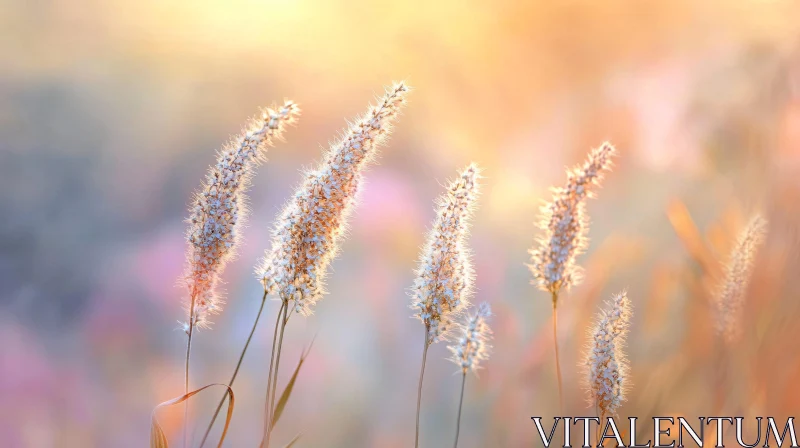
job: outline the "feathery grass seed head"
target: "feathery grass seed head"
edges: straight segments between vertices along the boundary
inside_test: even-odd
[[[253,120],[236,139],[228,144],[219,152],[216,164],[210,168],[204,184],[195,196],[190,209],[187,236],[188,244],[186,270],[184,276],[189,296],[188,310],[193,308],[193,314],[184,328],[194,325],[204,327],[209,325],[209,315],[219,311],[221,302],[216,290],[220,275],[226,263],[233,258],[239,235],[238,231],[246,212],[246,199],[244,195],[255,167],[264,160],[266,151],[274,138],[280,138],[287,125],[294,122],[300,111],[293,102],[287,101],[283,106],[266,109],[258,120]]]
[[[755,215],[740,234],[731,254],[725,273],[725,279],[716,295],[717,315],[717,332],[728,342],[733,342],[741,335],[740,320],[746,292],[753,269],[753,263],[758,249],[763,242],[765,236],[767,221],[759,215]]]
[[[593,190],[598,188],[604,175],[612,166],[612,157],[617,154],[615,149],[610,143],[606,142],[599,147],[591,151],[587,159],[583,164],[568,171],[568,178],[565,186],[553,188],[553,200],[541,208],[542,219],[539,224],[545,235],[537,239],[538,247],[529,250],[532,258],[529,267],[533,275],[535,284],[543,291],[556,295],[562,290],[581,282],[582,270],[575,262],[576,257],[585,251],[588,241],[588,220],[585,208],[586,199],[593,196]]]
[[[599,319],[592,332],[592,340],[586,357],[585,364],[588,372],[587,377],[589,400],[591,404],[597,406],[602,416],[614,416],[625,397],[628,373],[628,363],[624,353],[624,346],[632,313],[629,300],[625,291],[614,296],[611,301],[609,310],[601,312]]]
[[[479,306],[477,311],[474,315],[468,316],[465,322],[458,325],[458,339],[455,344],[448,346],[452,354],[450,360],[459,366],[464,375],[469,370],[475,371],[480,368],[480,363],[488,358],[491,347],[488,343],[491,337],[492,333],[487,321],[488,317],[492,314],[489,304],[484,302]]]
[[[335,256],[360,184],[363,170],[389,133],[393,122],[404,104],[408,88],[404,83],[399,83],[388,89],[378,105],[371,107],[369,111],[352,125],[342,139],[333,145],[317,168],[307,174],[305,180],[281,213],[273,232],[272,246],[256,269],[256,274],[267,292],[277,294],[281,300],[290,301],[293,310],[306,316],[311,313],[315,304],[324,295],[324,283],[328,265]]]
[[[436,204],[436,218],[424,245],[416,272],[416,278],[411,292],[412,296],[411,308],[417,311],[415,315],[425,324],[428,344],[446,339],[452,318],[468,305],[473,285],[473,273],[469,250],[465,245],[469,222],[478,191],[478,167],[471,163],[448,187],[446,193],[439,198]]]

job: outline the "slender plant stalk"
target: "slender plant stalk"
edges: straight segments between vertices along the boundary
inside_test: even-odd
[[[273,334],[271,356],[268,376],[267,381],[267,391],[265,399],[265,422],[264,431],[260,447],[264,447],[266,440],[268,429],[270,425],[270,414],[271,410],[269,406],[270,400],[270,394],[272,386],[272,382],[275,354],[276,342],[277,342],[279,326],[282,316],[284,310],[287,305],[287,301],[282,301],[281,307],[278,311]]]
[[[270,416],[269,400],[272,387],[273,369],[274,369],[275,353],[278,337],[278,333],[284,309],[288,304],[284,301],[283,301],[278,311],[274,327],[272,343],[270,363],[267,381],[267,390],[265,398],[265,416],[266,420],[265,424],[268,425]],[[266,436],[266,425],[265,427],[264,436]]]
[[[258,324],[266,302],[267,294],[268,293],[264,292],[259,310],[256,316],[252,329],[243,348],[236,366],[228,385],[230,387],[232,387],[237,376],[248,348]],[[229,394],[227,390],[220,401],[201,441],[200,448],[203,447],[218,416],[226,399]]]
[[[189,391],[189,379],[190,359],[191,347],[194,324],[194,311],[195,299],[193,294],[190,305],[189,316],[189,323],[186,354],[185,361],[185,390],[184,395],[188,395]],[[189,412],[189,402],[187,399],[184,405],[184,420],[183,443],[183,447],[186,448],[188,440]]]
[[[564,415],[564,404],[563,395],[562,376],[560,366],[560,360],[557,333],[557,309],[558,293],[552,293],[553,315],[553,337],[555,353],[556,370],[558,387],[560,411],[562,416]]]
[[[726,345],[718,337],[715,342],[716,348],[714,355],[715,360],[713,370],[713,377],[712,381],[714,385],[713,409],[716,415],[721,415],[725,402],[725,395],[728,385],[726,370],[729,361]]]
[[[192,335],[192,328],[190,327],[188,335],[187,349],[186,353],[185,366],[185,395],[187,395],[189,391],[189,374],[190,358]],[[188,400],[185,401],[184,408],[184,420],[183,443],[184,448],[187,446],[188,437],[189,415],[189,411]]]
[[[603,424],[603,420],[605,416],[605,412],[602,412],[598,415],[599,419],[599,423],[596,432],[597,446],[599,447],[603,447],[605,443],[602,443],[601,434],[601,428]]]
[[[280,323],[280,329],[277,346],[274,369],[272,378],[271,397],[267,397],[269,401],[268,406],[269,411],[268,416],[268,422],[266,432],[265,448],[268,448],[270,444],[271,435],[273,424],[275,399],[276,393],[279,370],[282,348],[282,344],[286,325],[288,321],[288,303],[283,309],[282,317]]]
[[[599,407],[598,408],[596,401],[595,403],[595,413],[601,421]],[[599,441],[599,426],[598,424],[598,428],[596,431],[596,437]],[[565,445],[569,445],[569,441],[565,441]],[[632,437],[636,435],[631,435]]]
[[[462,376],[461,392],[460,395],[458,411],[456,431],[454,444],[454,448],[457,448],[460,429],[460,421],[462,409],[466,377],[466,371],[463,371]]]
[[[419,444],[420,420],[420,409],[422,392],[423,380],[427,354],[428,349],[430,344],[428,342],[428,334],[429,330],[426,326],[425,339],[421,365],[417,399],[416,420],[415,448],[418,448]]]

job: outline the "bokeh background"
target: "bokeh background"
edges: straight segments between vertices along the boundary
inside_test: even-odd
[[[404,79],[415,88],[393,136],[370,172],[341,255],[333,264],[329,292],[313,317],[293,319],[287,334],[282,383],[313,336],[318,336],[275,437],[281,443],[302,432],[297,447],[404,447],[413,444],[415,397],[423,330],[408,308],[412,271],[443,182],[472,160],[484,167],[484,186],[471,237],[477,274],[477,301],[489,301],[494,309],[495,350],[479,377],[468,377],[460,446],[540,446],[531,417],[557,414],[549,298],[529,284],[527,253],[535,238],[538,207],[589,149],[608,139],[620,149],[618,164],[589,208],[592,221],[586,280],[564,297],[559,326],[569,415],[587,415],[579,364],[593,316],[609,295],[627,287],[635,312],[629,347],[633,385],[621,416],[797,415],[800,409],[798,238],[800,181],[800,3],[788,0],[660,1],[461,1],[413,2],[250,0],[211,1],[0,0],[0,355],[0,445],[7,447],[144,447],[148,442],[151,409],[158,403],[181,394],[185,336],[181,331],[183,290],[175,285],[183,267],[186,206],[219,148],[260,107],[289,97],[303,106],[303,117],[259,170],[250,193],[252,209],[239,257],[225,272],[228,305],[211,330],[198,333],[193,351],[193,386],[228,379],[259,303],[260,287],[251,270],[267,246],[275,214],[326,145],[392,81]],[[716,347],[709,304],[734,238],[756,210],[770,219],[769,236],[758,256],[747,306],[744,340],[725,358]],[[226,447],[256,446],[260,436],[271,327],[278,306],[272,301],[236,385],[236,408]],[[459,379],[442,343],[429,352],[422,413],[422,446],[449,446],[453,436]],[[204,427],[221,389],[192,401],[192,425]],[[180,446],[181,411],[167,409],[158,415],[175,446]]]

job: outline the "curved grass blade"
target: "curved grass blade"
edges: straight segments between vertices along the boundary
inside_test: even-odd
[[[170,406],[184,402],[193,396],[206,389],[213,386],[221,386],[227,388],[230,399],[227,410],[226,419],[219,443],[217,448],[221,448],[231,421],[234,407],[234,395],[232,390],[229,386],[219,383],[212,383],[183,395],[163,402],[157,405],[153,410],[151,417],[151,425],[150,448],[168,448],[169,444],[161,426],[158,422],[156,417],[156,413],[159,408]]]
[[[271,428],[274,428],[282,413],[290,397],[299,372],[313,345],[315,338],[314,338],[306,351],[302,354],[297,366],[293,373],[293,374],[282,393],[274,411],[274,418],[272,419]],[[291,442],[292,443],[297,440],[297,437]]]
[[[283,448],[291,448],[300,438],[302,434],[298,434]]]
[[[166,437],[161,427],[155,419],[153,419],[151,424],[150,443],[150,448],[168,448],[168,442]]]

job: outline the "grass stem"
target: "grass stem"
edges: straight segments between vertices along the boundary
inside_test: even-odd
[[[605,413],[600,413],[598,416],[599,420],[598,425],[596,432],[596,438],[597,442],[596,446],[600,448],[604,447],[604,439],[601,438],[601,434],[603,430],[600,428],[603,428],[603,420],[605,417]]]
[[[555,359],[558,388],[560,412],[561,416],[564,416],[564,403],[563,394],[562,375],[560,367],[560,359],[557,333],[557,324],[558,320],[557,313],[557,309],[558,293],[552,293],[553,317],[553,338],[555,353]]]
[[[185,383],[184,381],[185,388],[184,395],[188,395],[189,391],[189,382],[190,360],[191,346],[195,321],[194,316],[195,297],[193,294],[192,296],[189,313],[189,317],[187,345],[185,361]],[[188,441],[189,415],[189,402],[187,399],[184,405],[184,419],[183,442],[183,447],[186,448]]]
[[[466,371],[463,371],[462,376],[461,390],[458,410],[456,431],[454,444],[454,448],[457,448],[460,429],[460,421],[461,417],[466,378]]]
[[[267,381],[267,390],[265,400],[265,419],[264,430],[260,447],[263,447],[266,441],[267,434],[270,423],[270,415],[271,409],[269,407],[273,373],[274,366],[275,352],[279,326],[284,309],[287,305],[285,301],[283,301],[278,311],[274,328],[271,353],[270,363]]]
[[[425,335],[425,339],[420,372],[420,376],[419,380],[417,401],[416,416],[416,427],[415,444],[415,448],[418,448],[419,444],[420,422],[420,411],[422,391],[424,373],[428,348],[430,344],[428,341],[429,327],[426,327]]]
[[[265,440],[262,443],[265,448],[269,448],[272,429],[274,424],[272,420],[274,417],[274,407],[277,385],[282,347],[283,339],[286,325],[288,321],[288,304],[285,300],[280,319],[280,329],[277,344],[277,350],[275,350],[275,358],[274,369],[272,372],[272,382],[270,390],[268,392],[267,402],[268,414]]]

